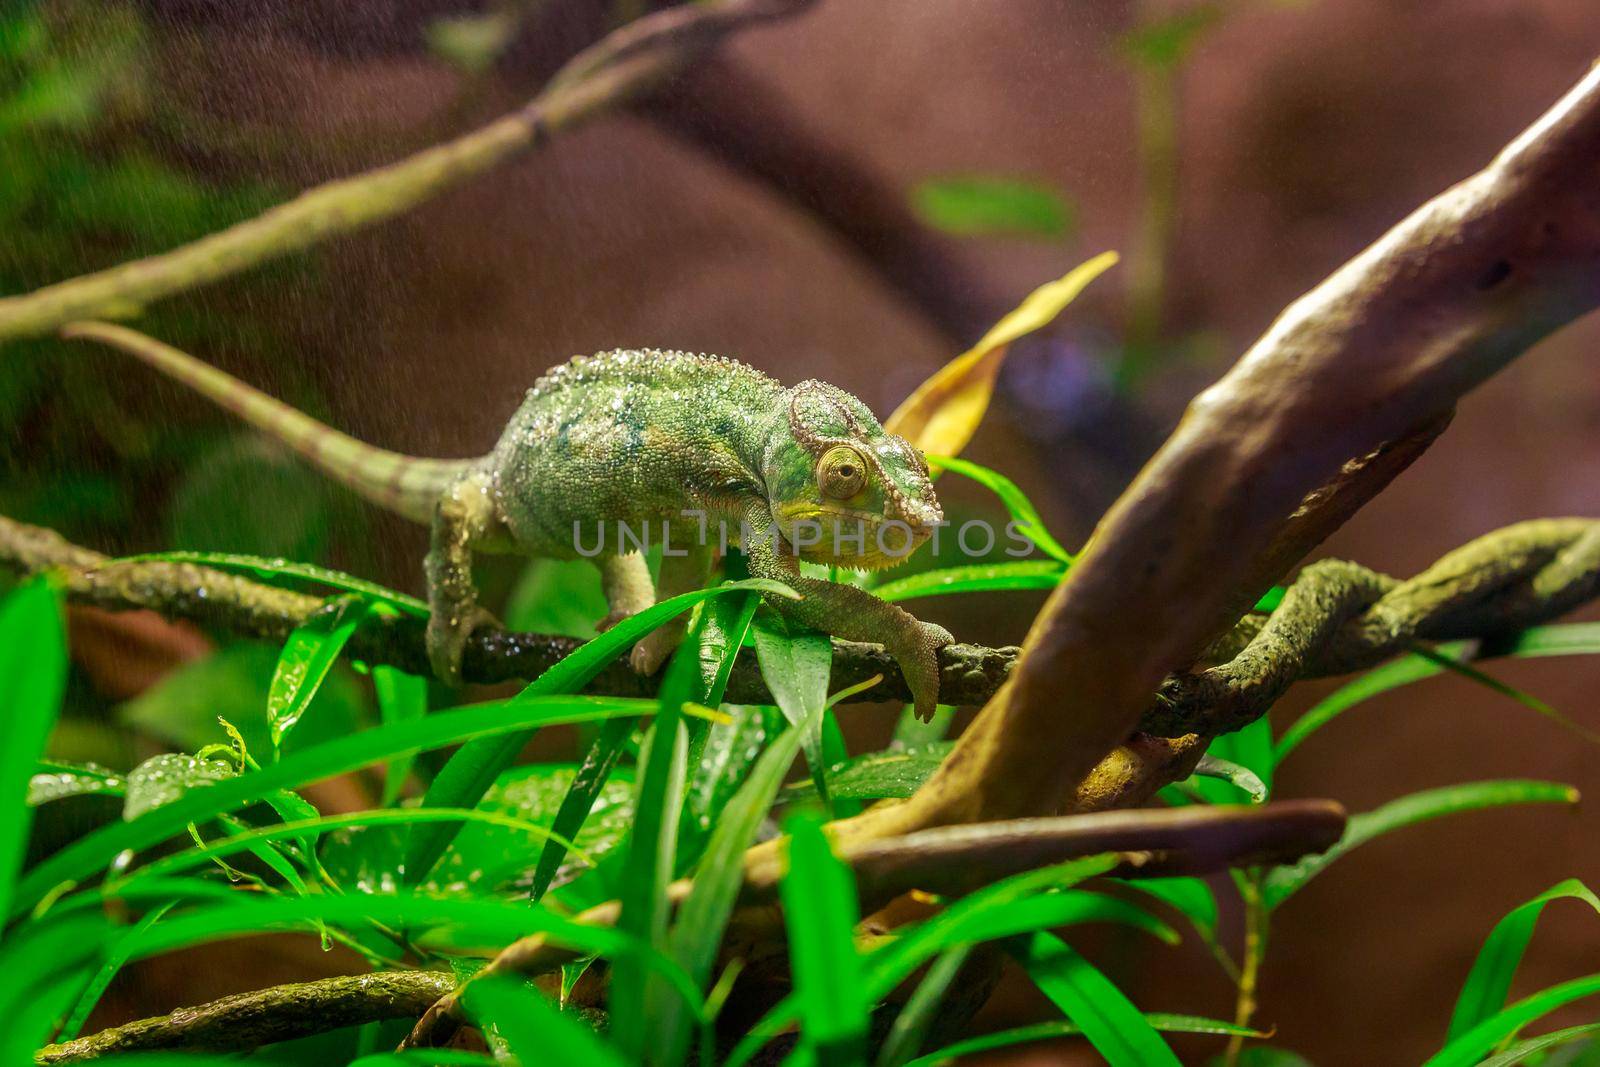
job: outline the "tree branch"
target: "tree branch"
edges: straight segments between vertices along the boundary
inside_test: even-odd
[[[416,1017],[453,988],[455,982],[449,973],[428,971],[396,971],[325,979],[308,983],[284,985],[224,998],[200,1006],[181,1009],[169,1015],[137,1021],[65,1043],[47,1046],[35,1053],[36,1066],[77,1063],[117,1053],[169,1049],[216,1052],[246,1050],[281,1041],[375,1021]]]
[[[1303,549],[1309,537],[1283,545],[1283,531],[1312,492],[1335,481],[1347,463],[1445,416],[1458,398],[1556,328],[1595,306],[1600,290],[1600,68],[1595,69],[1480,173],[1432,200],[1291,307],[1224,378],[1195,400],[1178,428],[1099,525],[1088,546],[1034,624],[1016,667],[938,773],[905,806],[870,811],[838,828],[844,836],[889,835],[934,825],[1056,812],[1070,804],[1082,781],[1135,729],[1164,678],[1232,624],[1240,600],[1257,595],[1273,577],[1262,561]],[[1305,531],[1321,537],[1332,522]]]
[[[48,334],[65,323],[84,318],[122,318],[137,315],[146,304],[214,281],[402,213],[463,182],[543,143],[551,136],[645,92],[704,56],[732,31],[802,11],[813,0],[722,0],[671,8],[627,24],[571,60],[530,104],[483,127],[390,165],[318,186],[263,214],[173,250],[45,287],[28,294],[0,299],[0,340]]]

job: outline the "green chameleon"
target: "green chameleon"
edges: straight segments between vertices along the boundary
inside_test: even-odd
[[[795,622],[847,639],[881,643],[898,662],[921,716],[931,715],[938,692],[937,651],[952,635],[863,590],[800,574],[799,559],[866,570],[893,565],[924,541],[943,519],[924,458],[909,442],[886,431],[861,400],[818,380],[787,387],[748,366],[726,358],[658,350],[620,350],[575,359],[546,373],[526,395],[492,452],[477,459],[445,460],[409,457],[361,443],[175,349],[120,326],[84,323],[65,332],[113,345],[195,390],[296,451],[309,463],[380,507],[432,526],[426,572],[431,615],[426,637],[432,667],[445,680],[460,681],[463,647],[474,627],[494,622],[479,606],[470,567],[475,550],[558,558],[591,557],[600,569],[611,624],[667,597],[703,586],[720,545],[741,543],[752,575],[788,583],[803,599],[769,598],[773,607]],[[653,673],[682,637],[682,619],[640,640],[629,661],[641,673]],[[639,532],[660,533],[662,522],[672,523],[656,589],[637,543]]]

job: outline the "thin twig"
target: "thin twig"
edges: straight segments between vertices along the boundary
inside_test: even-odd
[[[401,214],[459,184],[545,142],[549,137],[636,97],[700,58],[730,33],[750,25],[795,14],[813,0],[722,0],[669,8],[624,26],[572,59],[537,97],[520,109],[452,141],[430,147],[394,164],[320,185],[260,215],[170,251],[41,288],[29,294],[0,299],[0,341],[50,333],[67,322],[87,318],[124,318],[139,314],[144,306]]]

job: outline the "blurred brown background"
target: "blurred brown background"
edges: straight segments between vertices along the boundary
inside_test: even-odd
[[[826,378],[884,412],[1031,288],[1106,247],[1130,257],[1044,337],[1021,348],[970,457],[1008,472],[1036,500],[1062,541],[1076,544],[1182,409],[1289,302],[1422,200],[1478,167],[1579,77],[1600,51],[1600,8],[1590,0],[1318,0],[1221,4],[1176,73],[1177,200],[1157,329],[1130,319],[1130,281],[1148,268],[1134,73],[1123,35],[1198,8],[1095,0],[824,2],[810,16],[742,36],[721,61],[670,86],[663,101],[594,123],[409,215],[269,271],[177,299],[197,354],[290,398],[318,397],[320,415],[379,445],[441,456],[481,452],[539,372],[575,353],[621,346],[681,347],[733,355],[786,379]],[[127,121],[164,163],[207,180],[251,181],[285,192],[395,158],[512,107],[620,14],[610,4],[556,0],[486,9],[443,0],[318,0],[286,5],[150,0],[127,9],[148,45],[149,98]],[[1527,808],[1458,817],[1398,833],[1345,858],[1276,916],[1259,1021],[1316,1064],[1415,1064],[1441,1043],[1451,1004],[1481,939],[1505,910],[1564,877],[1599,875],[1591,806],[1575,813]],[[1325,549],[1403,575],[1477,534],[1529,516],[1600,513],[1600,323],[1565,330],[1470,399],[1435,449]],[[1357,812],[1414,789],[1488,777],[1555,778],[1600,797],[1597,751],[1503,698],[1458,679],[1440,679],[1372,701],[1314,738],[1280,773],[1283,796],[1333,796]],[[951,174],[1003,175],[1057,187],[1076,220],[1064,238],[957,237],[922,226],[904,205],[916,182]],[[1099,957],[1145,1009],[1229,1016],[1232,990],[1198,945],[1171,950],[1114,940]],[[200,406],[108,354],[51,346],[40,361],[69,361],[102,381],[128,424],[216,420]],[[1559,903],[1543,921],[1516,988],[1529,990],[1596,969],[1596,917]],[[315,547],[415,588],[423,533],[377,515]],[[64,524],[95,546],[165,547],[158,521],[181,461],[141,454],[147,495],[128,513]],[[1600,662],[1567,658],[1491,668],[1595,729]],[[970,640],[1017,641],[1037,598],[927,601],[926,612]],[[441,17],[506,12],[511,27],[481,70],[467,71],[428,44]],[[142,1015],[193,999],[174,990],[218,986],[168,966],[152,982]],[[1019,1022],[1043,1002],[1009,981],[983,1023]],[[127,248],[88,244],[54,278],[116,261]],[[1273,716],[1281,724],[1331,686],[1302,686]],[[109,445],[87,451],[113,481],[127,456]],[[1029,1062],[1094,1062],[1066,1046]],[[24,481],[33,458],[25,440],[12,456]],[[859,728],[879,737],[888,709]]]

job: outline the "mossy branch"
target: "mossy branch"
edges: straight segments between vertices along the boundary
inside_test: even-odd
[[[178,248],[0,300],[0,341],[49,334],[68,322],[88,318],[125,318],[139,314],[147,304],[218,280],[400,214],[545,142],[549,137],[642,94],[706,54],[728,34],[754,24],[795,14],[812,0],[721,0],[670,8],[625,25],[572,59],[528,105],[458,138],[423,150],[399,162],[315,187],[265,213]]]
[[[41,1066],[83,1062],[118,1053],[176,1049],[217,1052],[249,1050],[272,1043],[376,1021],[417,1017],[455,984],[450,973],[420,970],[384,972],[284,985],[228,997],[160,1017],[141,1020],[37,1051],[34,1063]]]
[[[1527,521],[1490,533],[1453,552],[1411,580],[1401,581],[1345,561],[1324,560],[1304,568],[1272,616],[1248,615],[1207,653],[1213,668],[1169,677],[1139,723],[1140,733],[1170,738],[1235,731],[1266,711],[1294,680],[1360,671],[1406,651],[1413,642],[1492,637],[1551,620],[1600,595],[1600,521],[1574,518]],[[280,641],[322,607],[322,599],[202,566],[158,561],[113,562],[103,555],[70,543],[54,532],[0,516],[0,566],[26,576],[52,569],[62,575],[69,600],[111,610],[145,609],[245,636]],[[485,629],[474,633],[465,658],[467,680],[489,683],[534,678],[583,643],[573,638]],[[941,650],[941,703],[979,705],[1001,688],[1018,650],[957,643]],[[422,621],[404,616],[372,616],[350,642],[351,656],[427,674]],[[875,646],[835,641],[832,687],[836,691],[881,674],[881,684],[846,698],[859,701],[908,699],[908,691],[891,657]],[[659,679],[638,676],[619,660],[595,677],[588,691],[621,696],[651,696]],[[773,702],[752,655],[744,653],[732,672],[727,699],[740,704]]]

